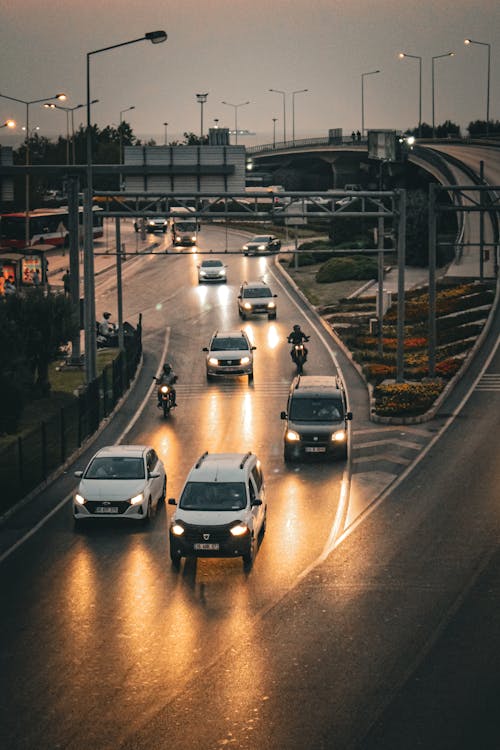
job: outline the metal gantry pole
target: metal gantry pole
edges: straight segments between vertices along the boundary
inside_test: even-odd
[[[398,207],[399,211],[398,222],[398,293],[397,309],[398,311],[397,320],[397,348],[396,381],[399,383],[404,382],[404,337],[405,315],[405,273],[406,251],[406,189],[397,190],[398,198]]]
[[[436,195],[436,184],[431,183],[429,187],[429,234],[428,238],[429,252],[429,257],[428,261],[429,269],[428,294],[429,295],[428,340],[428,368],[430,377],[435,377],[436,361],[436,343],[437,339],[436,318],[436,264],[437,254],[436,250],[437,236]]]
[[[79,207],[78,203],[79,181],[78,177],[68,177],[67,182],[68,215],[69,245],[70,297],[73,313],[80,323],[80,296],[79,241]],[[72,341],[72,347],[71,362],[75,365],[80,364],[81,353],[80,340],[80,326],[79,324],[78,332]]]

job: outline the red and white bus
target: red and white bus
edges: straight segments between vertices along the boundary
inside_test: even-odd
[[[40,244],[46,244],[56,246],[69,246],[69,224],[68,207],[49,209],[37,209],[29,212],[29,245]],[[0,215],[0,247],[16,248],[20,249],[26,247],[26,215],[24,211],[17,213],[8,213]],[[103,237],[103,225],[102,208],[93,205],[93,238]],[[80,235],[83,231],[83,208],[79,206],[79,227]]]

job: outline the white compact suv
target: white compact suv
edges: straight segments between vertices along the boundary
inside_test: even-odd
[[[241,330],[223,332],[217,331],[211,337],[209,346],[202,349],[206,354],[206,376],[209,381],[213,376],[236,375],[247,375],[249,383],[253,381],[253,352],[256,348],[251,343],[245,331]]]
[[[276,319],[277,313],[277,306],[275,300],[278,296],[273,293],[268,285],[260,281],[254,282],[245,282],[241,285],[238,297],[238,310],[240,317],[245,321],[248,315],[261,314],[267,315],[269,320]]]
[[[182,557],[242,557],[246,567],[252,564],[259,540],[265,532],[267,513],[264,480],[260,462],[253,453],[230,453],[210,454],[206,451],[194,465],[189,473],[178,502],[173,497],[168,500],[169,505],[175,505],[176,509],[170,524],[170,554],[173,565],[179,566]]]

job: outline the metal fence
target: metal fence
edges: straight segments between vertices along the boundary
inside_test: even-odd
[[[137,368],[142,352],[142,329],[140,320],[135,332],[125,338],[125,350],[119,353],[116,359],[104,369],[100,376],[90,383],[72,403],[49,416],[29,432],[20,436],[0,452],[0,516],[42,483],[76,451],[98,428],[102,420],[112,412],[118,401],[128,388]]]

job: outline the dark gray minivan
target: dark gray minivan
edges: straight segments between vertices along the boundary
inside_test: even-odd
[[[347,402],[345,390],[339,376],[296,376],[291,384],[286,411],[281,412],[281,419],[286,420],[284,435],[284,458],[286,462],[296,461],[310,455],[325,456],[337,459],[346,459],[348,454],[348,426],[353,414],[347,410]]]

